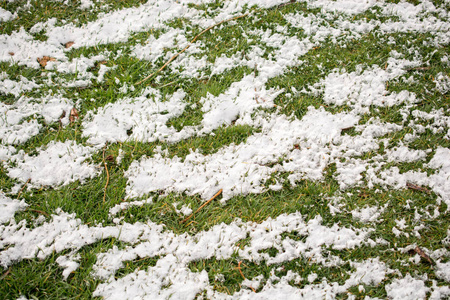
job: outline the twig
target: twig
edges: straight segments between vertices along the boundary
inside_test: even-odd
[[[30,211],[42,214],[48,217],[49,217],[49,214],[43,211],[34,209],[27,209]]]
[[[248,13],[228,19],[224,20],[209,27],[205,29],[194,37],[190,43],[183,49],[173,56],[159,69],[155,72],[149,75],[142,80],[134,85],[138,85],[146,81],[151,78],[155,75],[159,73],[161,71],[169,64],[181,54],[189,48],[197,39],[199,37],[206,32],[215,27],[221,24],[247,16],[250,13]]]
[[[11,267],[0,277],[0,281],[1,280],[5,279],[7,275],[11,272]]]
[[[347,131],[355,128],[353,127],[355,126],[349,126],[351,127],[346,127],[341,129],[341,131]]]
[[[406,71],[421,70],[429,70],[432,68],[430,67],[415,67],[413,68],[406,68]]]
[[[239,270],[240,274],[245,281],[246,279],[241,269],[241,265],[242,261],[239,261],[237,269]],[[256,293],[256,291],[253,287],[249,286],[252,290],[252,291]]]
[[[193,213],[186,218],[180,222],[180,224],[184,223],[188,220],[199,211],[205,206],[221,194],[223,190],[221,188],[216,194],[202,205]]]
[[[26,186],[31,180],[31,178],[29,178],[23,186],[19,192],[17,196],[17,200],[18,199]]]
[[[283,3],[277,6],[277,8],[281,8],[288,5],[292,4],[296,2],[295,0],[290,0],[289,2],[285,3]]]
[[[105,151],[108,143],[107,142],[103,150],[103,161],[107,176],[107,180],[105,185],[104,190],[103,203],[105,203],[106,195],[106,191],[109,183],[110,177],[105,158]]]
[[[175,80],[173,81],[168,83],[158,87],[158,88],[162,88],[170,85],[177,82],[179,80]]]
[[[407,188],[414,190],[420,191],[423,192],[430,193],[430,191],[426,188],[407,182],[406,184]]]

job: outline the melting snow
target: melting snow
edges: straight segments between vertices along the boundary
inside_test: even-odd
[[[386,86],[392,81],[415,82],[409,71],[427,64],[427,60],[408,48],[404,54],[391,50],[385,66],[359,64],[352,72],[338,67],[308,86],[266,88],[270,80],[304,63],[300,58],[327,41],[341,45],[370,33],[375,34],[419,32],[433,35],[429,42],[436,46],[448,44],[450,25],[446,8],[425,0],[416,5],[406,2],[394,3],[372,0],[306,0],[307,8],[319,8],[322,13],[310,14],[299,12],[285,15],[286,24],[273,30],[256,28],[245,33],[246,39],[258,41],[247,53],[228,53],[209,61],[204,54],[209,49],[199,40],[168,67],[169,72],[187,78],[211,76],[239,67],[246,67],[255,71],[228,85],[228,89],[217,95],[208,94],[198,102],[202,117],[199,125],[176,129],[167,125],[170,120],[186,113],[190,96],[180,88],[168,96],[155,88],[148,88],[135,97],[127,96],[87,112],[82,119],[81,133],[89,147],[73,141],[52,141],[30,153],[15,150],[40,133],[44,123],[68,126],[70,111],[76,104],[62,95],[47,94],[38,99],[22,95],[47,86],[83,87],[102,82],[112,67],[100,64],[97,76],[90,69],[113,55],[122,56],[122,50],[68,59],[71,48],[94,47],[100,44],[127,42],[133,33],[160,29],[161,34],[131,48],[129,54],[154,66],[158,59],[166,60],[189,43],[189,26],[174,29],[166,24],[182,16],[202,29],[238,14],[255,5],[268,8],[283,4],[286,0],[227,0],[219,10],[208,9],[212,18],[195,7],[212,1],[165,1],[151,0],[142,5],[101,14],[96,20],[80,26],[70,23],[58,26],[55,18],[36,23],[28,32],[23,28],[8,34],[0,34],[0,61],[36,69],[42,68],[36,59],[46,56],[55,58],[44,67],[46,83],[21,76],[14,80],[5,72],[0,73],[0,93],[14,96],[14,103],[0,102],[0,159],[9,176],[21,184],[29,182],[28,188],[58,187],[77,181],[83,182],[99,174],[101,169],[90,162],[92,155],[107,143],[120,143],[130,141],[176,143],[194,136],[213,135],[216,128],[247,124],[257,130],[243,143],[226,145],[214,153],[206,155],[195,149],[184,157],[169,157],[167,153],[156,149],[152,155],[133,161],[125,172],[127,201],[112,207],[108,214],[116,226],[86,225],[74,214],[69,214],[59,209],[47,219],[38,217],[32,225],[25,220],[16,223],[14,215],[29,206],[24,200],[12,199],[0,190],[0,264],[6,268],[24,259],[43,259],[56,252],[72,251],[55,259],[65,280],[80,267],[78,250],[106,238],[114,238],[126,244],[98,254],[91,275],[101,280],[93,295],[111,299],[153,298],[192,299],[204,292],[210,299],[294,299],[333,298],[353,287],[376,286],[383,284],[389,299],[402,299],[439,299],[450,295],[450,288],[416,275],[400,276],[398,270],[391,270],[378,256],[361,261],[345,261],[327,250],[347,250],[390,243],[372,236],[388,205],[357,208],[348,213],[364,225],[360,228],[338,224],[324,225],[320,214],[307,220],[300,213],[284,214],[257,224],[236,219],[229,224],[219,224],[194,236],[176,234],[153,222],[130,224],[115,216],[131,207],[153,204],[152,199],[132,200],[156,191],[184,193],[207,199],[222,188],[224,202],[235,196],[278,190],[285,184],[295,185],[302,180],[324,180],[327,167],[336,166],[333,176],[342,190],[358,186],[404,189],[407,183],[428,186],[437,196],[436,203],[445,203],[450,211],[450,149],[439,146],[425,150],[413,150],[409,144],[427,130],[450,137],[448,109],[423,111],[415,105],[427,97],[407,90],[390,92]],[[325,268],[350,264],[353,270],[346,273],[349,277],[342,285],[319,277],[320,271],[304,277],[290,270],[283,276],[276,276],[273,271],[268,279],[260,275],[242,282],[243,288],[230,295],[216,291],[206,271],[192,272],[189,263],[210,258],[219,260],[238,259],[271,266],[302,258]],[[297,95],[312,94],[329,106],[342,108],[338,114],[322,108],[309,107],[301,118],[281,114],[274,100],[287,88]],[[116,278],[116,274],[127,262],[142,258],[156,258],[156,265]],[[449,283],[449,263],[441,261],[449,252],[435,250],[433,254],[435,278]],[[371,109],[401,107],[402,122],[392,123],[371,115]],[[450,88],[449,75],[440,71],[433,80],[435,91],[446,96]],[[392,232],[397,236],[410,236],[408,220],[399,215]],[[402,173],[396,163],[422,162],[431,172],[418,168]],[[352,18],[364,12],[380,13],[387,18],[386,22]],[[392,134],[402,131],[406,126],[412,129],[401,142],[390,145]],[[0,8],[0,22],[9,22],[19,14]],[[333,216],[346,212],[334,196],[335,201],[328,205]],[[440,213],[436,205],[434,215],[416,209],[414,219],[418,222],[424,215],[435,219]],[[175,202],[173,210],[186,216],[193,211],[190,207]],[[81,0],[78,7],[86,10],[95,5],[93,1]],[[35,40],[33,34],[43,31],[49,38],[45,41]],[[286,36],[286,28],[295,28],[302,33],[297,36]],[[418,237],[425,225],[417,224],[412,233]],[[119,91],[124,94],[134,88],[124,83]],[[69,81],[61,78],[60,74],[77,75]],[[121,164],[125,152],[121,149],[116,163]],[[267,249],[277,249],[276,255],[266,254]],[[237,243],[248,238],[248,243],[240,248]],[[267,185],[268,179],[276,179],[276,184]],[[410,262],[417,263],[421,257],[412,257]],[[74,43],[68,50],[64,46],[68,41]],[[289,282],[303,283],[301,289]],[[250,289],[260,287],[257,295]],[[448,246],[448,235],[442,242]],[[447,55],[440,60],[448,63]],[[346,134],[352,128],[356,134]],[[396,274],[389,280],[386,274]],[[386,42],[395,43],[392,37]]]

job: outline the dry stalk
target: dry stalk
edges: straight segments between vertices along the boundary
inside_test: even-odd
[[[106,191],[109,183],[110,177],[107,165],[105,158],[105,151],[108,143],[107,142],[103,150],[103,161],[107,176],[107,180],[104,189],[103,203],[105,203],[106,197]]]
[[[250,13],[248,13],[228,19],[224,20],[209,27],[205,29],[195,36],[187,46],[183,49],[170,58],[162,67],[153,73],[149,75],[134,85],[138,85],[146,81],[154,76],[160,72],[169,64],[181,54],[187,50],[198,38],[206,32],[215,27],[224,23],[242,18],[248,15]]]
[[[246,279],[241,269],[241,265],[242,261],[239,261],[237,269],[239,270],[240,274],[245,281]],[[251,286],[249,287],[253,290],[252,291],[256,293],[256,290],[252,287]]]
[[[18,199],[23,191],[27,185],[31,180],[31,178],[29,178],[23,186],[19,192],[17,196],[17,200]]]
[[[216,194],[202,205],[193,213],[186,218],[180,222],[180,224],[184,223],[188,220],[194,215],[198,212],[209,203],[216,198],[221,194],[223,190],[221,188]]]

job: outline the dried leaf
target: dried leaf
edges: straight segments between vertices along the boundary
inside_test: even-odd
[[[71,124],[72,123],[75,122],[76,119],[79,119],[79,115],[77,110],[76,108],[72,108],[70,112],[69,120]]]
[[[115,161],[114,160],[114,156],[113,155],[109,155],[104,159],[111,162]]]
[[[41,66],[44,67],[47,65],[48,61],[56,61],[56,59],[52,57],[46,56],[41,57],[43,58],[37,58],[38,61]]]
[[[430,192],[431,191],[426,188],[416,185],[413,184],[408,182],[407,184],[406,182],[406,186],[410,189],[419,191],[423,192],[430,193]]]
[[[73,44],[74,46],[74,42],[72,41],[70,41],[65,44],[65,48],[70,48]]]
[[[9,52],[7,53],[11,56],[14,56],[16,54],[13,52]]]
[[[434,263],[432,259],[421,249],[417,246],[414,250],[417,254],[428,262],[433,265]]]
[[[296,149],[300,149],[300,148],[299,144],[294,144],[294,148]]]
[[[102,64],[103,65],[107,63],[107,61],[103,60],[105,61],[99,61],[98,64]]]
[[[66,111],[63,111],[58,121],[60,126],[62,125],[62,120],[66,115]]]

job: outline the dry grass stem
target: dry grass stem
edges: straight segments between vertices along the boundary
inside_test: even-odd
[[[159,69],[155,72],[149,75],[134,85],[138,85],[146,81],[154,76],[160,72],[169,64],[181,54],[187,50],[201,35],[213,28],[224,23],[242,18],[248,15],[250,13],[247,13],[242,15],[227,19],[213,25],[205,29],[194,37],[188,45],[183,49],[173,56]]]
[[[188,220],[199,211],[205,206],[220,195],[221,194],[223,190],[221,188],[216,194],[202,205],[193,213],[186,218],[180,222],[180,224],[184,223]]]

